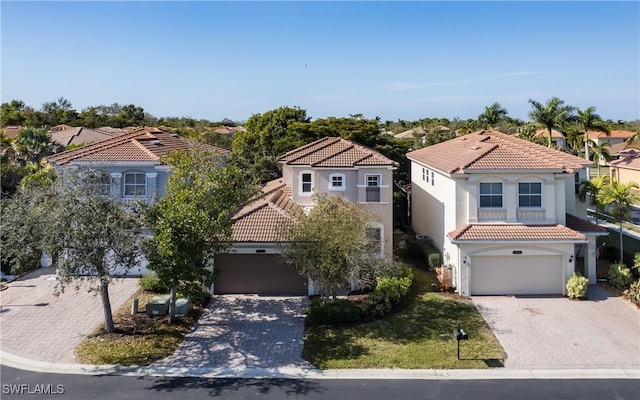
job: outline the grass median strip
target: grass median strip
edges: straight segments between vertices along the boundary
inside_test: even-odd
[[[131,301],[128,301],[114,313],[115,333],[111,334],[106,333],[104,326],[100,327],[76,348],[76,354],[80,363],[95,364],[139,365],[146,365],[173,354],[202,312],[202,308],[194,306],[190,312],[184,317],[179,318],[175,324],[168,324],[166,316],[148,316],[143,311],[131,316]],[[144,310],[145,306],[150,299],[158,294],[145,293],[139,290],[133,297],[139,298],[139,310]]]
[[[397,313],[382,319],[371,322],[339,327],[326,326],[308,327],[305,334],[304,358],[319,368],[404,368],[411,369],[486,368],[503,366],[504,351],[471,300],[447,293],[433,292],[431,276],[427,272],[414,268],[416,291],[414,299],[408,307]],[[458,320],[469,335],[469,340],[461,342],[461,360],[457,359],[456,342],[453,338],[452,332]]]

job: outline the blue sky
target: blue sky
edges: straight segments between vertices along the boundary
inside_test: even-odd
[[[603,118],[630,120],[640,118],[640,2],[159,2],[1,2],[1,102],[20,99],[36,108],[63,95],[79,110],[91,105],[134,103],[155,116],[190,116],[195,118],[244,120],[251,115],[286,105],[303,107],[313,119],[359,113],[384,120],[413,120],[427,117],[474,118],[493,102],[502,103],[511,116],[528,120],[529,98],[544,102],[554,95],[579,108],[595,106]]]

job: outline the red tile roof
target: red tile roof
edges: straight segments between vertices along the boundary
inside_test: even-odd
[[[393,161],[374,150],[339,137],[326,137],[291,151],[278,158],[278,161],[287,165],[305,165],[315,167],[345,167],[368,166],[397,166],[397,164]]]
[[[598,138],[602,139],[607,138],[620,138],[627,139],[632,137],[637,134],[637,132],[621,130],[611,130],[609,135],[603,132],[595,131],[588,131],[589,138]]]
[[[282,238],[280,229],[284,225],[292,223],[303,214],[303,209],[291,200],[291,188],[284,184],[281,178],[267,183],[260,194],[235,214],[233,218],[233,229],[232,238],[234,242],[280,242]]]
[[[128,161],[150,161],[161,163],[160,158],[172,151],[189,149],[196,145],[190,141],[175,134],[155,128],[142,128],[134,131],[76,149],[56,154],[49,157],[49,161],[59,165],[67,165],[74,162],[105,162]],[[211,145],[198,143],[197,145],[210,151],[225,154],[230,151]]]
[[[620,157],[619,159],[609,162],[609,165],[612,167],[632,169],[636,170],[640,170],[640,151],[633,149],[628,149],[618,153]],[[637,179],[640,183],[640,174]]]
[[[408,158],[447,173],[467,173],[471,171],[512,171],[517,170],[522,171],[539,170],[558,171],[571,173],[593,163],[570,154],[543,146],[496,131],[482,130],[408,153]]]
[[[561,240],[562,241],[585,241],[587,237],[583,234],[560,224],[548,225],[497,224],[468,224],[462,226],[447,235],[454,241],[539,241],[549,242]]]
[[[609,231],[605,228],[597,225],[583,219],[577,217],[571,214],[566,214],[566,226],[571,229],[583,233],[606,233]]]

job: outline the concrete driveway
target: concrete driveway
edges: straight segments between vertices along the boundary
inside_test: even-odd
[[[104,321],[103,307],[100,297],[88,292],[89,285],[81,284],[77,293],[72,286],[57,298],[53,293],[56,284],[54,267],[37,269],[17,280],[7,284],[8,288],[0,292],[0,349],[5,352],[29,359],[49,362],[68,363],[77,362],[75,358],[75,348]],[[138,290],[138,278],[126,278],[113,281],[109,289],[112,310],[116,310]]]
[[[563,297],[487,296],[475,296],[472,300],[497,337],[507,354],[506,367],[517,369],[617,369],[621,368],[640,369],[640,311],[633,305],[612,295],[600,286],[590,285],[588,291],[588,301],[573,301]]]
[[[158,367],[191,368],[241,369],[256,368],[312,368],[312,366],[301,358],[304,341],[304,314],[308,303],[306,297],[266,297],[247,295],[216,295],[212,300],[196,325],[173,355],[153,364]]]

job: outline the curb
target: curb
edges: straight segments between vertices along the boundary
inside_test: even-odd
[[[372,379],[410,379],[433,380],[480,380],[499,379],[503,380],[546,379],[629,379],[640,380],[640,370],[636,369],[509,369],[504,368],[447,370],[427,369],[335,369],[325,370],[290,367],[274,368],[204,368],[137,366],[130,367],[111,365],[66,364],[33,360],[0,351],[0,364],[8,367],[35,372],[46,373],[84,375],[111,375],[141,377],[162,377],[179,378],[177,377],[264,379],[314,379],[318,380],[335,379]]]

